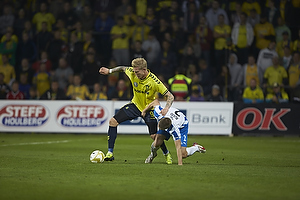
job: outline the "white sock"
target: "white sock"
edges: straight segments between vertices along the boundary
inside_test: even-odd
[[[157,151],[160,147],[154,147],[154,141],[151,145],[151,152],[156,153]]]
[[[187,148],[186,147],[187,155],[187,156],[191,156],[192,155],[196,152],[199,151],[197,146],[192,146]]]

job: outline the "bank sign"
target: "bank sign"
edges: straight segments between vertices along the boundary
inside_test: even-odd
[[[233,107],[233,103],[225,103],[221,104],[215,103],[204,103],[202,104],[198,104],[198,106],[188,105],[188,107],[193,106],[188,111],[187,116],[189,120],[189,132],[192,132],[194,134],[222,134],[227,135],[232,133],[232,123]]]

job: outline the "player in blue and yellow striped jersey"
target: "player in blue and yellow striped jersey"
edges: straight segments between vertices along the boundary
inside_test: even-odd
[[[173,103],[174,97],[171,93],[159,79],[151,72],[147,68],[147,61],[143,58],[137,58],[133,59],[131,63],[132,67],[120,66],[110,69],[103,67],[100,68],[99,73],[102,74],[107,75],[114,72],[124,72],[129,78],[131,82],[133,90],[133,97],[131,100],[131,102],[125,105],[111,118],[109,122],[108,137],[108,152],[105,158],[106,161],[110,161],[114,160],[113,153],[114,146],[117,135],[117,126],[124,121],[131,120],[137,117],[142,117],[147,125],[151,138],[154,140],[156,136],[157,128],[157,122],[153,114],[153,110],[148,111],[145,116],[141,116],[141,113],[146,106],[154,100],[157,92],[163,95],[166,99],[166,104],[165,108],[161,111],[162,115],[166,114]],[[167,164],[172,164],[172,160],[171,156],[164,143],[160,146],[165,156]]]

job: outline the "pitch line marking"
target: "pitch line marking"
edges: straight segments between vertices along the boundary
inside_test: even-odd
[[[46,144],[50,144],[65,143],[70,142],[70,140],[63,140],[61,141],[55,141],[39,142],[24,143],[8,144],[4,145],[0,145],[1,147],[8,146],[15,146],[30,145],[35,145]]]

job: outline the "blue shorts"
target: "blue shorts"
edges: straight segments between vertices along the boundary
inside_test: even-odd
[[[170,140],[168,139],[172,136],[174,140],[175,141],[179,139],[181,139],[181,146],[183,147],[187,147],[187,141],[188,127],[188,123],[184,125],[183,126],[183,127],[179,129],[180,131],[180,138],[175,131],[171,135],[168,131],[162,130],[159,129],[157,133],[157,134],[161,134],[165,136],[167,138],[164,140]]]

